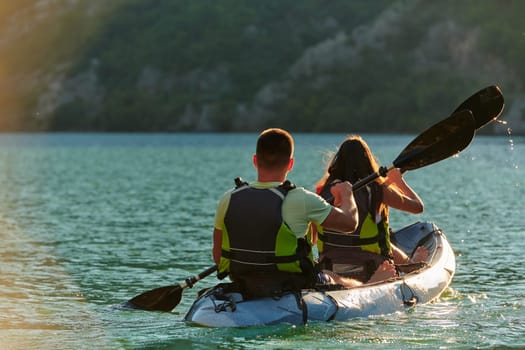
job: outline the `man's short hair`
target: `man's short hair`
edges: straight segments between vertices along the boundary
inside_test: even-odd
[[[293,155],[294,149],[294,142],[292,136],[285,130],[277,128],[271,128],[263,131],[259,136],[257,143],[256,149],[257,163],[259,167],[270,169],[277,169],[287,167]]]

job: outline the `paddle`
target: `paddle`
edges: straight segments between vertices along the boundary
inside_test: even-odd
[[[469,145],[473,138],[475,133],[475,123],[471,110],[462,110],[458,112],[430,127],[413,140],[398,156],[389,167],[382,166],[378,171],[369,175],[353,184],[353,190],[355,191],[367,185],[381,176],[386,176],[388,172],[394,168],[399,168],[401,172],[420,168],[432,164],[459,153]]]
[[[472,116],[474,120],[474,131],[497,119],[502,113],[504,106],[504,99],[500,87],[493,85],[484,88],[475,93],[464,101],[456,108],[451,117],[440,122],[426,130],[408,145],[394,161],[392,166],[388,167],[381,167],[377,173],[372,174],[357,182],[353,186],[354,191],[365,186],[376,179],[380,176],[385,176],[389,171],[395,167],[400,168],[401,172],[416,169],[439,161],[457,153],[464,149],[470,142],[473,136],[468,140],[469,134],[468,127],[464,126],[465,130],[458,124],[459,129],[453,131],[455,123],[453,116],[460,111],[468,110],[472,112]],[[445,139],[439,140],[440,137],[446,137],[446,132],[453,132],[449,136],[450,140]],[[450,145],[446,145],[447,141],[452,141]],[[421,152],[420,157],[417,156],[416,152]],[[458,149],[454,153],[454,148]]]
[[[126,306],[133,307],[131,308],[153,311],[162,311],[169,312],[179,304],[181,299],[183,290],[188,287],[191,288],[198,281],[212,274],[217,270],[217,266],[211,266],[197,275],[187,278],[182,284],[161,287],[145,292],[127,301]]]

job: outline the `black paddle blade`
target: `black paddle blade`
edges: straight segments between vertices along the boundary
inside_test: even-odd
[[[394,167],[398,168],[403,172],[408,170],[417,169],[444,159],[457,154],[468,146],[474,137],[476,124],[470,110],[462,110],[441,121],[429,128],[413,140],[399,155],[393,162]]]
[[[192,288],[196,282],[210,275],[217,270],[217,265],[212,265],[197,275],[187,278],[184,283],[177,285],[173,285],[161,287],[145,292],[131,299],[125,303],[125,307],[136,309],[155,311],[164,311],[169,312],[179,304],[181,299],[183,290],[186,288]]]
[[[180,285],[174,285],[170,286],[166,286],[157,288],[143,293],[131,299],[127,302],[127,306],[132,308],[153,311],[162,311],[169,312],[180,303],[183,290]]]
[[[501,91],[498,86],[493,85],[485,88],[475,93],[461,104],[454,112],[455,113],[464,110],[468,110],[472,111],[475,123],[475,129],[478,129],[490,122],[497,119],[502,113],[504,106],[504,99]]]

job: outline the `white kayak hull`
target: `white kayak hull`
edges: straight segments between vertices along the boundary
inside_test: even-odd
[[[268,325],[283,323],[299,325],[314,321],[348,320],[353,318],[392,313],[405,310],[417,304],[428,303],[439,297],[450,283],[455,271],[455,256],[444,234],[433,223],[419,222],[403,228],[392,235],[397,245],[410,255],[420,243],[424,245],[430,253],[425,265],[398,278],[349,289],[333,290],[305,290],[300,293],[289,293],[276,298],[264,298],[252,300],[244,300],[240,293],[226,292],[220,284],[203,292],[195,301],[185,317],[186,321],[209,327],[242,327]]]

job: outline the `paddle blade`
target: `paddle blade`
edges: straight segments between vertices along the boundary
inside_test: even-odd
[[[475,123],[475,129],[478,129],[490,122],[497,119],[502,113],[504,106],[504,99],[501,91],[498,86],[493,85],[485,88],[475,93],[461,104],[454,112],[455,113],[464,110],[471,110]]]
[[[172,310],[180,303],[183,289],[180,285],[174,285],[170,286],[166,286],[157,288],[143,293],[131,299],[127,302],[127,306],[137,309],[140,309],[152,311],[163,311],[168,312]]]
[[[410,170],[417,169],[435,163],[458,153],[467,147],[473,139],[475,132],[475,123],[471,111],[467,110],[462,110],[430,127],[411,142],[399,155],[393,162],[394,167],[398,168],[403,172]]]
[[[164,311],[169,312],[179,304],[181,299],[183,290],[188,287],[191,288],[198,281],[210,275],[217,270],[217,265],[212,265],[197,275],[187,278],[184,283],[177,285],[173,285],[161,287],[145,292],[131,299],[124,304],[130,308],[154,311]]]

